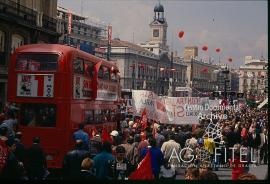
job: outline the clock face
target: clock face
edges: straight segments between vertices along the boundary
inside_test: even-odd
[[[153,37],[159,37],[159,30],[158,29],[154,29],[153,32]]]

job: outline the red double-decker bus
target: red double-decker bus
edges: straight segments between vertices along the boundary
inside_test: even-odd
[[[8,82],[8,101],[16,103],[19,107],[18,118],[18,128],[23,134],[22,142],[27,146],[31,146],[33,137],[38,136],[41,138],[41,144],[45,151],[48,165],[49,168],[61,168],[64,155],[74,146],[74,141],[72,135],[77,129],[80,122],[86,122],[85,130],[90,134],[93,128],[105,128],[110,131],[116,128],[117,124],[116,116],[118,112],[120,101],[120,93],[121,89],[119,79],[118,70],[114,63],[101,59],[72,47],[55,44],[34,44],[23,46],[17,49],[12,56],[9,67]]]

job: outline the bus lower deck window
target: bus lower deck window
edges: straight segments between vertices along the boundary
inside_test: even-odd
[[[56,125],[56,105],[50,104],[22,104],[21,109],[21,115],[20,124],[25,126],[34,127],[55,127]]]

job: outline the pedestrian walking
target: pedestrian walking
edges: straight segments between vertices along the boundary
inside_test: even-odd
[[[75,144],[75,148],[67,153],[64,158],[63,163],[63,178],[66,179],[80,179],[81,175],[81,167],[82,161],[86,158],[90,157],[90,153],[84,149],[84,144],[82,140],[77,140]]]
[[[146,155],[149,148],[151,156],[151,161],[152,171],[156,180],[157,179],[159,178],[161,164],[162,166],[164,163],[164,157],[160,149],[156,145],[156,140],[154,138],[150,137],[148,141],[149,141],[150,145],[150,147],[144,148],[142,151],[142,157],[143,159]]]
[[[85,123],[84,125],[84,123],[80,123],[79,125],[79,129],[75,132],[73,133],[73,137],[75,141],[78,140],[82,140],[83,142],[83,149],[87,151],[91,151],[89,149],[90,141],[89,136],[84,130]]]
[[[26,167],[29,178],[29,179],[34,180],[40,180],[45,179],[48,175],[47,164],[45,154],[40,144],[40,138],[38,137],[34,137],[32,146],[27,150]]]
[[[83,180],[92,180],[96,179],[95,176],[95,174],[93,170],[94,161],[92,160],[88,157],[87,157],[82,161],[81,166],[80,179]]]
[[[109,176],[109,172],[111,167],[110,166],[110,161],[112,161],[115,159],[113,155],[112,154],[112,150],[111,146],[112,146],[110,142],[106,141],[105,141],[102,146],[102,151],[93,158],[94,162],[94,167],[97,180],[98,179],[104,180],[105,179],[111,179]]]

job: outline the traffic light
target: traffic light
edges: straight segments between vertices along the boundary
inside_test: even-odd
[[[212,96],[215,97],[219,97],[219,92],[212,92]]]
[[[237,98],[244,98],[244,93],[237,93]]]

